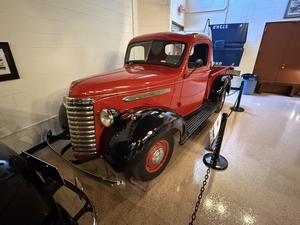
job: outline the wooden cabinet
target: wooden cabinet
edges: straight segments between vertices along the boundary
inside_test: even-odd
[[[260,91],[281,94],[286,94],[291,95],[299,93],[300,85],[300,22],[294,21],[289,21],[287,22],[276,22],[266,23],[264,32],[257,57],[253,73],[259,75]]]

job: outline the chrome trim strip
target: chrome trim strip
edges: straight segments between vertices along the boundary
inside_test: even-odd
[[[95,139],[95,134],[86,135],[82,134],[84,135],[80,134],[71,134],[70,132],[71,140],[74,139],[78,139],[78,140],[82,139],[86,140],[87,139]]]
[[[79,148],[79,147],[75,149],[74,149],[72,145],[73,152],[74,151],[76,154],[81,155],[90,155],[97,154],[96,148],[88,148],[90,149],[84,148]]]
[[[68,115],[75,116],[88,116],[93,115],[93,111],[82,111],[78,112],[74,111],[69,111],[67,108],[67,111]]]
[[[158,90],[155,91],[147,92],[139,94],[123,97],[125,98],[121,99],[125,102],[129,102],[138,100],[151,97],[160,95],[170,92],[171,90],[170,88],[167,88]]]
[[[71,130],[70,131],[70,135],[90,135],[95,133],[94,130],[86,130],[88,131],[82,130],[73,130],[75,131]]]
[[[82,148],[88,147],[92,147],[92,148],[96,147],[96,144],[95,143],[87,144],[82,143],[84,144],[81,143],[77,144],[78,143],[72,143],[73,148],[74,147],[76,147],[76,151],[77,149],[77,147]]]
[[[66,97],[63,99],[65,100],[63,101],[69,105],[78,105],[76,104],[83,105],[93,105],[94,101],[95,100],[87,98],[85,99],[86,98],[80,99],[82,98],[76,98]]]
[[[68,118],[70,121],[75,120],[79,120],[84,121],[82,120],[87,121],[94,121],[94,116],[86,116],[82,117],[74,116],[68,116]]]
[[[75,126],[82,125],[87,125],[85,126],[90,125],[94,125],[94,121],[84,120],[86,121],[76,121],[68,120],[68,123],[71,125]]]
[[[97,141],[94,139],[77,139],[71,138],[72,143],[94,143]]]
[[[78,110],[93,110],[93,106],[67,106],[67,109],[71,111]]]
[[[69,128],[73,130],[75,130],[79,132],[91,132],[91,130],[94,134],[94,125],[90,126],[85,126],[81,125],[75,126],[77,125],[71,125],[69,122]]]

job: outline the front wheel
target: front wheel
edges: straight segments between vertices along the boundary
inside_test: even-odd
[[[173,151],[174,145],[174,138],[171,132],[168,132],[150,141],[150,144],[145,147],[148,149],[144,149],[148,152],[144,160],[136,167],[132,170],[132,174],[139,180],[144,181],[149,181],[161,174],[167,165],[171,157]]]
[[[219,113],[222,109],[223,108],[226,96],[226,92],[225,89],[221,95],[221,100],[219,106],[216,108],[215,113]]]

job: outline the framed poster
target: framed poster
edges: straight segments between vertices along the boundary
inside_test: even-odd
[[[13,58],[12,54],[10,50],[9,45],[7,42],[0,42],[0,81],[3,81],[15,79],[19,79],[19,75]]]
[[[293,18],[300,17],[300,0],[289,0],[286,10],[284,17],[285,18]]]

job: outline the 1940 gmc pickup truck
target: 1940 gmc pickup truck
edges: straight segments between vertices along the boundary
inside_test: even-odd
[[[174,146],[174,132],[180,132],[179,144],[183,145],[194,131],[214,112],[219,112],[223,105],[226,94],[230,88],[230,78],[226,73],[232,67],[212,66],[212,42],[210,37],[204,34],[188,33],[163,32],[134,37],[128,44],[123,68],[75,81],[71,84],[68,96],[64,98],[59,117],[62,127],[68,128],[74,155],[78,157],[89,157],[98,155],[104,158],[116,172],[122,172],[131,171],[136,178],[142,181],[149,181],[158,176],[166,167],[171,157]]]

